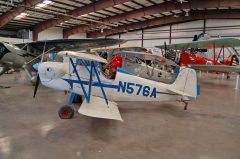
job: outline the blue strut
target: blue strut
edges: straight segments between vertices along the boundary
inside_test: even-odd
[[[79,75],[76,68],[77,64],[76,67],[73,62],[72,58],[70,58],[70,63],[71,61],[72,66],[77,77],[81,86],[83,92],[87,102],[88,104],[90,101],[91,92],[92,84],[92,79],[94,72],[96,76],[101,89],[103,95],[105,100],[106,104],[108,104],[108,101],[102,84],[97,70],[94,62],[92,60],[91,62],[91,66],[90,70],[88,69],[90,76],[89,82],[88,93],[87,92]],[[69,101],[69,102],[73,100],[74,97],[71,96],[75,96],[71,94]],[[85,64],[87,63],[82,62]],[[85,66],[87,67],[86,64]]]

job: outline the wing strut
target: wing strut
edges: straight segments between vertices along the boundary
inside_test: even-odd
[[[80,76],[77,71],[76,67],[78,66],[76,65],[74,65],[74,63],[71,57],[70,60],[70,61],[76,75],[78,79],[80,84],[85,97],[88,104],[90,101],[91,94],[92,80],[92,79],[94,72],[97,78],[98,83],[100,87],[105,100],[106,104],[108,104],[108,100],[107,99],[106,94],[103,88],[103,85],[98,74],[98,72],[95,65],[94,61],[90,61],[91,65],[90,71],[89,72],[90,76],[89,78],[89,82],[88,93],[86,90]],[[85,63],[83,63],[85,66],[86,67]]]

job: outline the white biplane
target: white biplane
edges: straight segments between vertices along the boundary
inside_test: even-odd
[[[60,108],[59,113],[60,118],[65,119],[71,119],[74,115],[74,111],[72,104],[75,95],[80,95],[85,97],[78,111],[81,114],[92,117],[110,119],[119,120],[123,121],[118,108],[116,102],[127,101],[131,102],[140,101],[181,101],[185,103],[185,110],[187,107],[188,101],[197,97],[197,78],[195,70],[189,68],[185,68],[180,71],[175,81],[171,84],[166,84],[156,81],[143,78],[132,74],[122,68],[118,68],[114,79],[108,79],[101,71],[102,64],[108,63],[108,61],[97,55],[82,52],[66,51],[62,51],[57,54],[64,57],[64,62],[41,62],[38,66],[38,78],[34,93],[34,98],[38,88],[39,80],[44,86],[61,91],[66,91],[71,93],[69,100],[68,105]]]

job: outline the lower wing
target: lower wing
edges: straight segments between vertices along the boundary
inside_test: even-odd
[[[209,71],[224,72],[234,72],[239,73],[240,71],[240,66],[235,66],[219,65],[199,65],[195,64],[197,65],[188,65],[192,68],[196,70],[205,71]]]
[[[86,98],[83,102],[81,106],[78,111],[81,114],[92,117],[101,118],[117,120],[123,121],[119,111],[116,103],[114,102],[108,101],[108,104],[106,104],[105,100],[102,98],[94,96],[91,96],[91,99],[89,103],[87,103]]]

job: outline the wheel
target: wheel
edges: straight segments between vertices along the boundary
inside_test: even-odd
[[[67,106],[64,106],[60,108],[58,112],[59,117],[62,119],[72,119],[74,115],[74,111],[71,107]]]
[[[230,77],[231,76],[227,75],[227,79],[230,79]]]
[[[82,97],[83,96],[77,95],[74,97],[73,103],[80,103],[81,104],[83,100]]]

